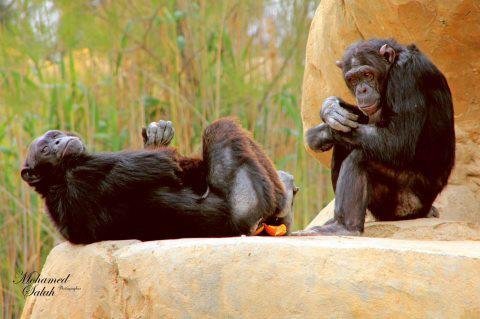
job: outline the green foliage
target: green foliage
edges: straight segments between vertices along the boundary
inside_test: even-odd
[[[304,62],[304,49],[315,1],[267,0],[189,1],[185,0],[95,1],[74,1],[26,0],[0,3],[0,235],[2,239],[0,246],[0,299],[3,318],[18,317],[24,302],[20,289],[11,283],[17,271],[39,270],[53,244],[61,240],[47,216],[41,199],[19,179],[19,171],[30,141],[50,128],[78,132],[93,151],[110,151],[141,147],[140,128],[153,120],[170,119],[175,123],[177,135],[173,142],[183,154],[191,154],[200,151],[201,132],[215,118],[230,115],[237,116],[245,127],[253,132],[256,140],[263,145],[279,169],[293,173],[301,189],[296,201],[296,228],[303,228],[332,196],[327,174],[305,151],[303,143],[303,129],[299,110]]]

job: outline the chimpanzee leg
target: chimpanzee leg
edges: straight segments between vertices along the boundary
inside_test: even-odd
[[[364,228],[365,217],[368,200],[369,187],[366,170],[363,166],[363,156],[360,151],[354,149],[345,159],[342,163],[336,185],[334,215],[334,219],[328,223],[322,226],[316,226],[306,230],[294,233],[294,235],[306,236],[317,235],[360,235]]]
[[[335,139],[333,138],[332,131],[333,129],[327,123],[323,123],[318,125],[307,130],[305,137],[308,145],[312,150],[319,151],[326,151],[330,149],[334,144],[338,149],[339,144],[335,143]],[[352,124],[358,123],[362,124],[366,124],[369,122],[369,118],[359,110],[356,106],[352,105],[340,100],[339,105],[344,109],[348,110],[349,113],[356,115],[356,120],[352,121],[351,119],[346,120]],[[337,100],[339,98],[334,98]],[[343,145],[340,147],[343,148]]]
[[[366,210],[368,203],[368,194],[369,190],[367,174],[363,162],[363,154],[359,151],[354,149],[343,162],[340,171],[336,189],[335,212],[334,218],[338,223],[349,231],[356,232],[363,232],[365,219]]]
[[[352,150],[348,147],[340,144],[337,144],[333,146],[333,149],[331,163],[331,179],[334,192],[335,190],[336,192],[337,181],[339,177],[341,167],[345,158],[349,155]],[[325,224],[330,224],[334,222],[335,220],[334,218],[330,218]]]
[[[331,162],[331,179],[334,192],[335,190],[336,192],[337,183],[342,165],[344,161],[348,156],[351,153],[352,149],[347,146],[339,144],[336,144],[333,148],[333,152]]]
[[[207,178],[210,189],[218,194],[222,194],[230,204],[233,222],[242,234],[250,234],[255,231],[265,212],[271,210],[271,206],[274,201],[266,171],[257,160],[250,143],[250,139],[239,125],[229,119],[220,119],[211,124],[204,132],[203,141],[203,157],[208,171]]]

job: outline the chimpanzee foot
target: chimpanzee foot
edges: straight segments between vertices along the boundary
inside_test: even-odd
[[[436,207],[432,206],[429,212],[426,217],[429,218],[439,218],[440,216],[438,209]]]
[[[145,148],[152,148],[164,146],[168,146],[173,138],[174,136],[174,129],[171,121],[165,121],[161,120],[158,122],[153,122],[149,124],[147,128],[142,128],[142,135],[144,143]]]
[[[352,231],[348,230],[341,224],[336,221],[329,223],[322,226],[315,226],[305,230],[295,232],[290,235],[294,236],[360,236],[362,232],[358,231]]]

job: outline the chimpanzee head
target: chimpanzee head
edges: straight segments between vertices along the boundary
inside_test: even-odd
[[[22,179],[31,185],[34,185],[40,182],[43,177],[49,174],[52,174],[51,169],[60,163],[60,162],[65,156],[70,155],[80,154],[85,151],[85,147],[80,138],[73,134],[55,130],[51,130],[34,140],[30,146],[24,166],[21,171]]]
[[[341,61],[335,62],[343,71],[344,78],[347,85],[356,98],[356,104],[363,113],[369,116],[373,115],[381,109],[381,99],[384,95],[384,91],[388,77],[388,72],[396,57],[396,51],[394,48],[398,45],[392,40],[382,40],[372,39],[374,40],[361,41],[348,47]]]

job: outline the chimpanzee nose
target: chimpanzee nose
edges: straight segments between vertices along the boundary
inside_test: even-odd
[[[370,91],[368,86],[366,85],[358,85],[355,92],[357,97],[364,97],[368,95],[369,95]]]

